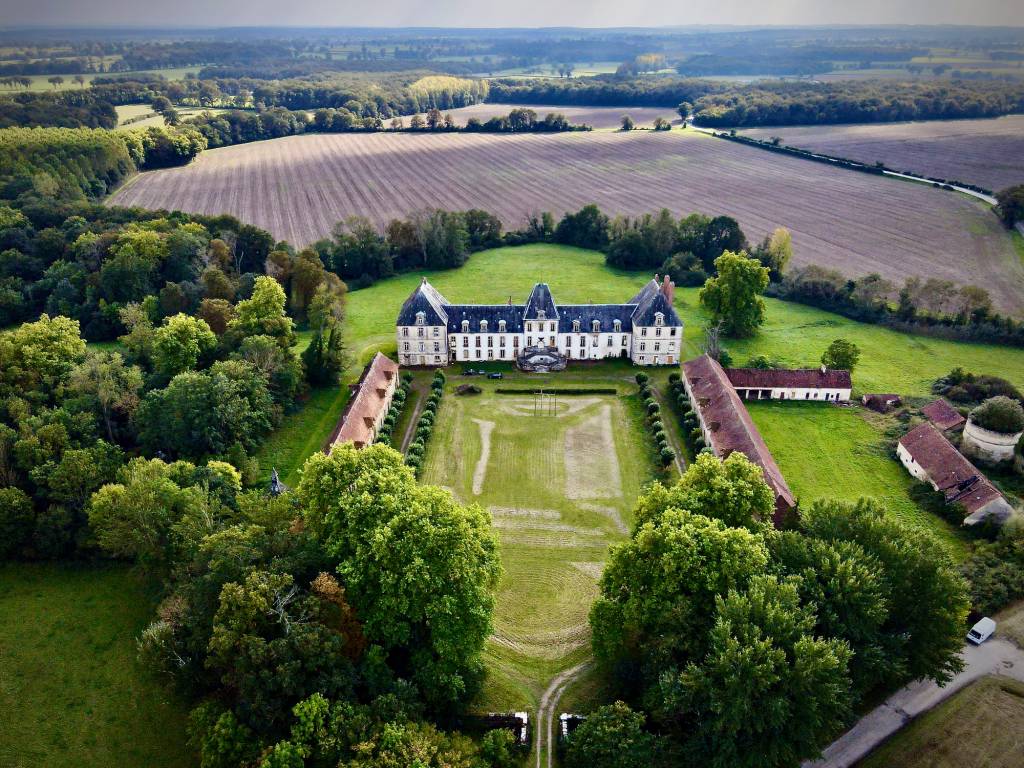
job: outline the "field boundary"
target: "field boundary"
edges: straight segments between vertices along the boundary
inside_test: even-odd
[[[536,388],[495,388],[494,393],[500,395],[546,394],[571,395],[593,395],[618,396],[618,391],[613,388],[546,388],[538,387]]]

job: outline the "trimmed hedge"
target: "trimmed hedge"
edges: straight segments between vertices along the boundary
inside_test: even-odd
[[[405,463],[412,468],[418,476],[422,469],[423,457],[425,450],[433,431],[436,413],[443,395],[443,390],[446,378],[442,371],[437,370],[431,383],[431,393],[418,420],[413,441],[407,449]]]
[[[618,391],[613,388],[547,388],[543,389],[539,388],[499,388],[494,389],[495,394],[510,395],[533,394],[585,395],[618,395]]]
[[[393,396],[389,410],[384,419],[380,430],[375,439],[375,443],[390,443],[393,435],[393,430],[399,419],[407,398],[408,391],[411,385],[412,377],[410,373],[404,372],[401,377],[400,383]]]

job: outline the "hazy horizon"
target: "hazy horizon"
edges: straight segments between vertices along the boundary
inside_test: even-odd
[[[223,27],[326,27],[491,29],[571,27],[591,29],[730,26],[735,27],[778,27],[885,26],[889,25],[1007,27],[1022,26],[1019,0],[978,0],[970,4],[957,0],[864,0],[856,5],[835,0],[786,0],[760,4],[745,0],[722,0],[713,7],[689,8],[654,0],[638,0],[628,5],[610,0],[565,0],[557,6],[543,0],[523,0],[513,5],[490,7],[461,0],[441,0],[429,5],[416,0],[391,0],[375,3],[332,3],[325,0],[294,0],[286,5],[268,0],[188,0],[148,7],[133,0],[95,0],[89,3],[72,0],[0,0],[0,15],[4,29],[23,27],[144,27],[173,29]]]

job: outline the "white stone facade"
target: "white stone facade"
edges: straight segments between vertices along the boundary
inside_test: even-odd
[[[556,350],[571,361],[618,358],[627,359],[638,365],[679,365],[683,341],[683,325],[671,304],[672,284],[652,281],[631,301],[620,305],[555,305],[545,285],[536,285],[526,305],[451,305],[424,280],[404,304],[396,325],[396,345],[400,364],[404,366],[444,366],[454,362],[515,361],[526,347],[543,346]]]

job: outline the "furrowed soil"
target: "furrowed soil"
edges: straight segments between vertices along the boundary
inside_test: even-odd
[[[743,135],[763,139],[778,136],[787,145],[867,163],[882,162],[894,170],[907,171],[932,177],[975,184],[995,191],[1024,182],[1024,114],[985,119],[912,122],[885,124],[761,128],[742,131]]]
[[[795,265],[822,264],[856,277],[875,272],[898,281],[913,274],[987,287],[999,309],[1018,313],[1024,306],[1024,268],[1011,239],[984,203],[924,185],[850,171],[676,129],[670,133],[598,131],[587,133],[502,135],[486,134],[342,134],[298,136],[207,151],[189,166],[143,173],[113,195],[110,204],[213,214],[228,213],[269,230],[275,237],[302,246],[329,235],[335,223],[351,215],[364,215],[379,224],[431,207],[454,209],[482,208],[498,214],[508,228],[520,227],[530,213],[549,209],[557,215],[595,202],[608,214],[642,214],[666,207],[678,215],[694,211],[735,216],[753,242],[780,225],[793,231]]]

